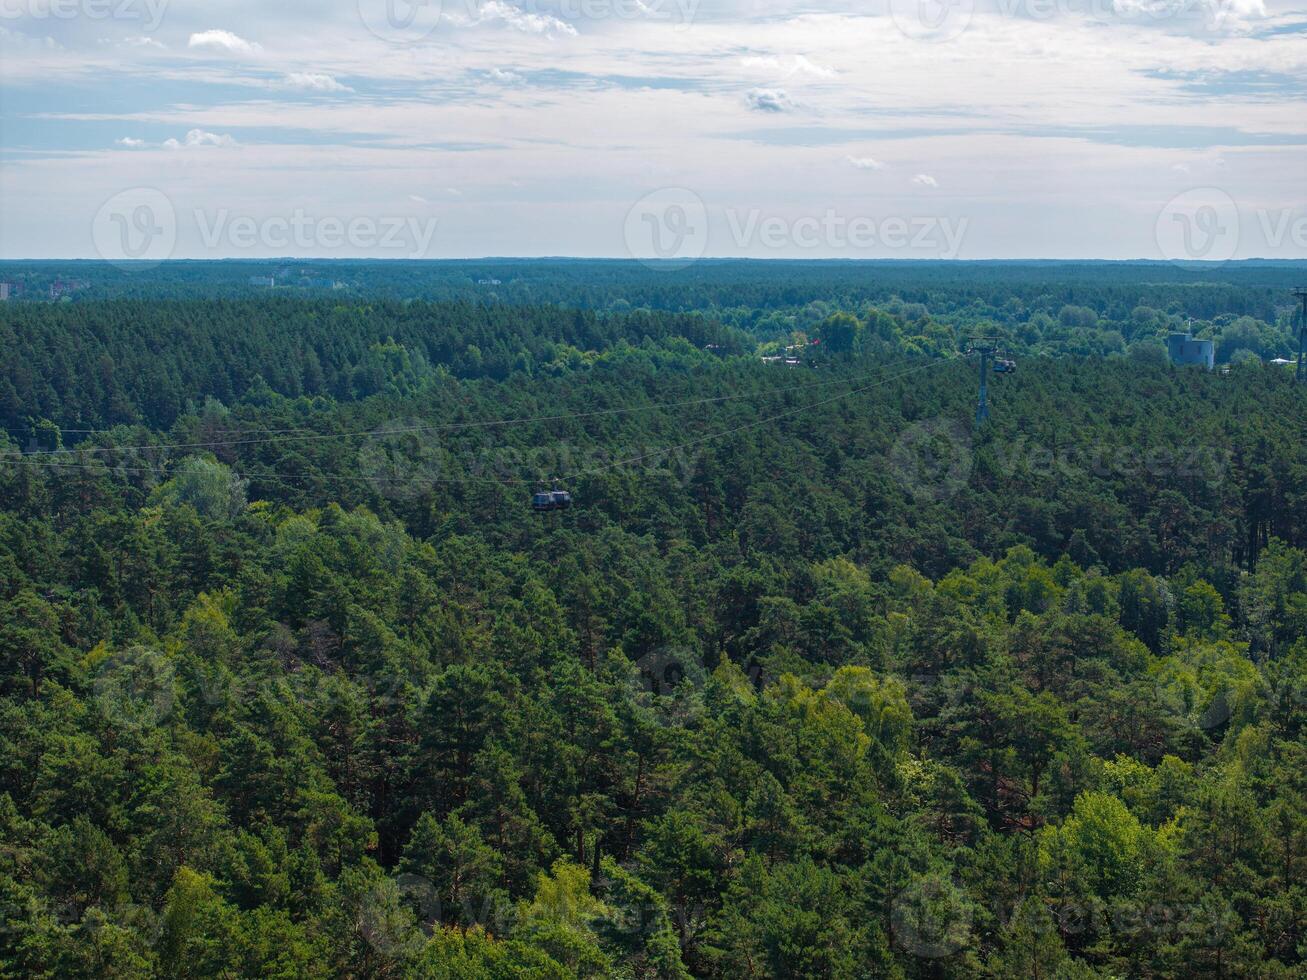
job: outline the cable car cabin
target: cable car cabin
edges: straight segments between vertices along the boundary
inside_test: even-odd
[[[570,508],[572,501],[570,492],[561,490],[536,492],[532,498],[532,507],[535,512],[546,512]]]
[[[1013,373],[1016,369],[1016,364],[1014,360],[1000,358],[995,360],[993,367],[994,373]]]

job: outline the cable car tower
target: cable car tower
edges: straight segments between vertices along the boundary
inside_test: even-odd
[[[1307,381],[1307,364],[1305,364],[1305,340],[1307,340],[1307,287],[1301,287],[1293,290],[1293,295],[1301,300],[1302,306],[1298,334],[1299,345],[1295,376],[1296,381],[1300,383]]]
[[[1013,373],[1016,368],[1015,362],[1005,356],[1005,352],[996,337],[979,337],[971,340],[966,350],[966,355],[979,354],[979,391],[975,420],[977,425],[981,425],[989,418],[988,393],[988,378],[991,367],[994,373],[999,374]]]

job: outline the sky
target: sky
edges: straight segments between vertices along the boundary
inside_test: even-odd
[[[215,257],[435,258],[548,255],[634,257],[676,266],[707,255],[764,258],[1151,258],[1178,262],[1307,257],[1307,0],[460,0],[0,0],[0,258],[102,258],[120,263]]]

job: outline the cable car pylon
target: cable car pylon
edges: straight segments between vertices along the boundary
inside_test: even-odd
[[[1299,384],[1307,380],[1307,339],[1307,287],[1301,287],[1293,290],[1293,295],[1301,300],[1302,304],[1301,316],[1299,320],[1298,340],[1299,344],[1295,374],[1295,379]]]
[[[1013,373],[1016,368],[1016,362],[1004,356],[1005,352],[1000,345],[999,338],[993,337],[978,337],[971,340],[966,350],[966,355],[979,354],[979,390],[975,421],[978,426],[988,420],[990,414],[988,402],[988,377],[991,367],[994,373],[1001,374]]]

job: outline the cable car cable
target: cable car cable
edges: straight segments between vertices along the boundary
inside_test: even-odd
[[[73,455],[79,452],[142,452],[179,449],[202,449],[287,442],[312,441],[360,437],[483,428],[575,420],[671,408],[710,404],[830,386],[875,377],[875,373],[852,378],[841,378],[807,384],[725,395],[558,415],[547,415],[448,423],[436,423],[385,429],[384,423],[367,430],[356,430],[340,433],[303,432],[302,427],[273,430],[266,436],[183,443],[128,446],[83,446],[26,452],[23,456],[44,456]],[[36,430],[66,432],[91,431],[97,434],[108,434],[114,430]],[[31,434],[35,430],[23,430]]]
[[[688,441],[635,456],[612,461],[601,466],[579,470],[560,479],[564,481],[599,474],[611,469],[636,463],[783,419],[881,386],[920,372],[959,359],[955,355],[933,360],[873,383],[732,428],[709,433]],[[0,456],[0,464],[38,466],[59,469],[83,469],[111,472],[132,472],[158,475],[162,467],[133,467],[101,461],[87,462],[66,462],[49,459],[47,454],[25,454],[15,457]],[[314,473],[280,473],[274,470],[266,474],[248,471],[240,477],[247,480],[282,482],[286,480],[317,480],[328,484],[333,482],[380,483],[411,483],[413,478],[405,477],[392,479],[376,476],[327,475]],[[460,484],[539,485],[540,479],[423,476],[421,482],[440,484]],[[790,391],[817,386],[793,386],[780,391]]]

